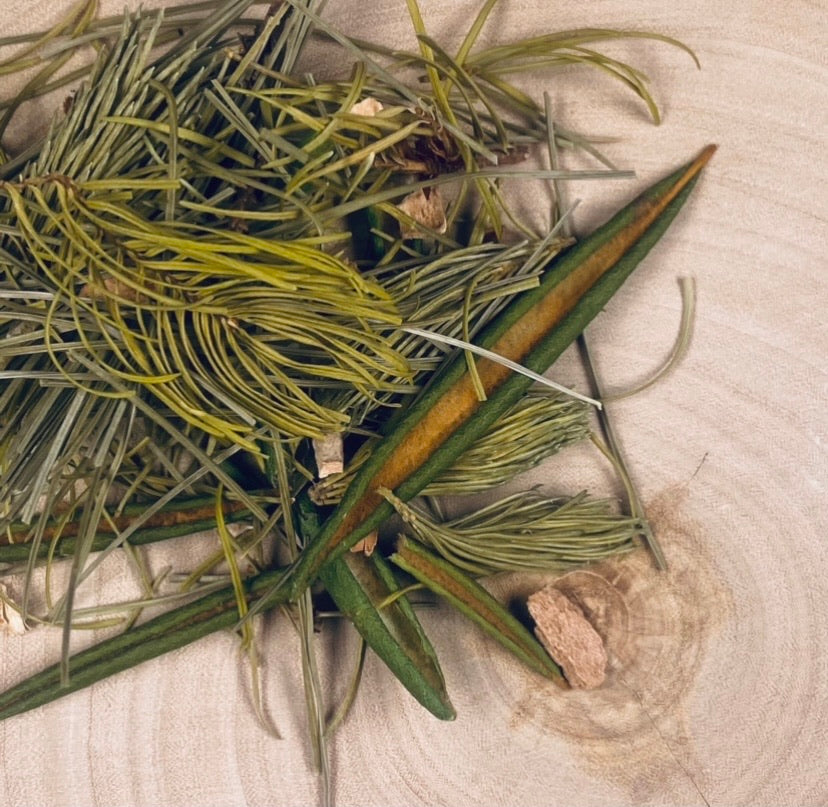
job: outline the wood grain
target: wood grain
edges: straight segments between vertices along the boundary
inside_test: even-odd
[[[825,316],[828,170],[826,166],[828,13],[824,3],[691,0],[681,4],[634,0],[562,4],[531,0],[502,0],[485,35],[489,41],[578,26],[611,26],[667,32],[694,47],[702,62],[701,72],[680,51],[640,41],[615,45],[612,52],[642,65],[664,107],[664,123],[655,128],[640,105],[597,74],[573,70],[531,77],[528,87],[550,91],[558,121],[583,132],[621,137],[605,149],[620,165],[638,170],[636,181],[569,186],[570,199],[581,198],[576,227],[585,232],[638,190],[712,141],[721,147],[683,215],[589,332],[607,386],[624,387],[641,379],[668,353],[680,316],[677,276],[693,275],[699,288],[698,315],[691,352],[677,373],[641,395],[613,406],[617,428],[672,567],[667,576],[654,573],[643,555],[561,581],[595,615],[610,652],[609,684],[594,692],[563,693],[524,671],[450,613],[429,611],[422,616],[441,657],[459,718],[448,726],[430,718],[372,658],[354,713],[333,743],[334,796],[338,805],[593,805],[608,804],[815,805],[828,803],[828,520],[825,515],[828,372]],[[283,622],[263,624],[265,700],[282,740],[267,735],[253,717],[246,670],[231,636],[218,636],[65,700],[0,724],[0,804],[173,806],[314,804],[318,795],[305,740],[295,639]],[[412,46],[403,0],[329,2],[328,18],[352,34]],[[556,492],[615,490],[610,474],[589,452],[575,448],[521,482]],[[6,686],[57,657],[58,635],[36,630],[23,637],[0,636],[0,685]],[[26,30],[56,17],[71,1],[4,0],[0,32]],[[479,3],[420,2],[432,33],[455,45]],[[339,693],[354,650],[352,639],[327,625],[320,636],[326,674]],[[128,570],[113,562],[83,596],[89,602],[130,592]],[[540,220],[549,206],[546,191],[539,187],[522,202]],[[567,354],[554,373],[561,383],[578,382],[577,361]],[[516,594],[545,580],[497,580],[500,592]],[[49,113],[41,104],[18,126],[17,138]],[[319,73],[331,53],[318,48],[307,59]]]

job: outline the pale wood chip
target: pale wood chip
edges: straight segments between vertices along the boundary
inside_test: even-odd
[[[401,211],[414,220],[416,226],[409,226],[401,224],[401,235],[405,239],[428,237],[430,233],[417,227],[416,224],[422,224],[423,228],[440,233],[446,232],[447,222],[444,202],[440,193],[435,187],[426,191],[421,189],[406,196],[398,206]]]
[[[329,433],[320,438],[314,438],[312,442],[317,466],[319,479],[323,479],[335,473],[341,473],[344,469],[344,455],[342,434],[337,433]]]
[[[599,687],[604,681],[607,662],[607,655],[602,639],[584,615],[583,611],[564,594],[551,584],[528,597],[528,609],[536,624],[535,633],[550,655],[560,666],[571,687],[589,689]]]
[[[370,556],[373,552],[378,542],[378,531],[374,530],[358,542],[350,549],[352,553],[363,552],[366,556]]]
[[[350,110],[351,114],[369,117],[376,116],[383,108],[382,103],[376,99],[371,97],[366,97],[352,106]]]

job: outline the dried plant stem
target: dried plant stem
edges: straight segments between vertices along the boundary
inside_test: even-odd
[[[694,279],[689,277],[683,277],[679,279],[682,302],[681,320],[676,340],[666,360],[649,378],[631,388],[618,392],[608,393],[602,398],[602,402],[612,402],[635,396],[666,378],[679,364],[688,350],[692,336],[696,304],[696,292]]]
[[[313,608],[310,590],[305,590],[296,605],[298,614],[294,621],[299,637],[307,717],[314,761],[320,777],[323,807],[331,805],[331,783],[325,719],[325,707],[317,661],[314,633]],[[282,501],[293,501],[284,446],[278,435],[273,444],[272,457],[274,481]],[[294,521],[292,507],[287,507],[284,514],[284,530],[289,560],[295,563],[301,547],[302,537]],[[239,610],[242,628],[247,623],[247,611]]]
[[[658,569],[665,572],[667,568],[667,561],[662,549],[647,520],[645,512],[629,472],[614,431],[611,420],[605,408],[599,413],[599,419],[607,444],[603,452],[612,462],[619,474],[627,494],[630,513],[641,522],[641,533]],[[600,397],[601,389],[594,364],[591,359],[585,333],[578,336],[578,346],[584,358],[584,362],[594,394]],[[600,449],[600,444],[596,442]]]
[[[200,497],[195,499],[176,500],[148,519],[141,528],[134,531],[127,540],[128,544],[137,546],[216,528],[215,497]],[[40,560],[48,554],[58,557],[71,556],[74,551],[76,537],[81,528],[79,520],[50,520],[40,532],[42,542],[36,555]],[[31,546],[27,539],[32,534],[32,526],[13,522],[4,535],[0,535],[0,563],[18,563],[29,558]],[[111,543],[119,531],[128,528],[136,516],[146,509],[142,504],[127,505],[120,516],[100,520],[95,530],[96,535],[90,551],[100,551]],[[224,501],[223,506],[224,519],[229,523],[249,518],[251,513],[241,501]]]
[[[346,693],[333,715],[328,719],[325,730],[326,736],[330,739],[348,715],[355,701],[360,686],[368,644],[360,635],[358,642],[358,648],[356,656],[356,660]]]

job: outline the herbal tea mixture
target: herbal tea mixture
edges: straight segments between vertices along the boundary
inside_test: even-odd
[[[664,564],[607,428],[605,442],[594,433],[600,390],[584,394],[560,388],[543,376],[646,255],[688,197],[713,147],[653,186],[589,237],[575,242],[560,198],[563,180],[622,177],[587,139],[554,124],[548,97],[537,103],[511,82],[515,74],[576,63],[609,74],[638,95],[657,121],[659,113],[639,71],[600,52],[602,43],[622,36],[674,41],[651,34],[586,28],[483,48],[477,41],[495,1],[486,1],[456,51],[431,39],[414,0],[406,3],[418,49],[406,52],[346,37],[326,23],[317,0],[222,0],[99,19],[94,0],[85,0],[54,30],[3,42],[2,74],[29,70],[23,91],[3,104],[2,134],[20,104],[61,87],[66,100],[45,138],[0,164],[0,564],[21,583],[21,597],[3,603],[24,625],[62,625],[64,654],[56,665],[0,694],[0,719],[34,708],[220,629],[236,630],[257,669],[253,617],[270,610],[299,631],[311,743],[324,773],[326,740],[354,698],[365,648],[374,651],[416,699],[441,720],[455,716],[435,652],[408,595],[423,588],[435,593],[539,674],[565,687],[599,685],[603,672],[600,641],[577,608],[546,592],[531,600],[535,633],[486,591],[481,580],[502,571],[559,571],[631,550],[640,538]],[[629,492],[628,511],[579,491],[553,500],[536,491],[498,496],[496,489],[572,443],[590,439],[616,464]],[[343,705],[328,703],[315,664],[314,618],[324,606],[361,636],[360,660],[341,666],[352,687]],[[77,591],[112,552],[126,553],[147,595],[139,601],[94,609],[75,607]],[[217,538],[213,553],[184,579],[152,578],[150,544],[209,529]],[[508,206],[505,184],[546,179],[557,193],[547,232],[535,232]],[[310,36],[325,38],[352,67],[343,77],[308,76],[297,60]],[[123,632],[73,655],[73,629],[113,623],[120,620]],[[449,520],[440,499],[495,490],[489,505]],[[66,588],[35,591],[36,571],[62,563],[68,567]],[[577,172],[559,169],[559,150],[577,151],[597,167]],[[567,637],[573,632],[595,653],[581,660]],[[85,67],[75,64],[92,45],[96,58]],[[527,156],[543,157],[549,168],[531,168]]]

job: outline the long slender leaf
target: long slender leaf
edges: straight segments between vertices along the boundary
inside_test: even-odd
[[[131,534],[127,542],[133,545],[141,545],[214,528],[216,524],[215,511],[215,498],[207,496],[188,499],[178,499],[165,506],[142,527]],[[91,551],[98,551],[109,545],[114,539],[116,530],[127,529],[134,518],[142,514],[146,508],[146,504],[132,504],[125,507],[121,515],[101,520],[96,527],[96,534]],[[54,553],[58,556],[70,556],[74,550],[74,539],[78,536],[79,522],[72,520],[65,523],[59,518],[48,519],[43,529],[41,538],[43,542],[57,541]],[[31,525],[21,524],[11,524],[6,535],[0,535],[0,563],[26,560],[32,545],[26,541],[26,536],[32,531]],[[251,517],[250,512],[242,502],[226,501],[223,505],[224,520],[229,523]],[[37,552],[37,557],[45,557],[49,547],[43,546]]]
[[[228,586],[151,620],[124,633],[95,645],[71,657],[69,667],[70,677],[65,685],[61,685],[61,665],[57,663],[0,694],[0,720],[46,704],[151,659],[184,646],[216,631],[233,627],[238,621],[238,611],[233,586]],[[284,573],[281,569],[260,574],[246,585],[248,599],[254,599],[273,586]],[[284,602],[284,596],[269,596],[268,608]]]
[[[361,553],[347,553],[325,567],[320,578],[337,606],[352,622],[364,640],[419,702],[440,720],[454,720],[455,712],[448,696],[436,654],[405,595],[400,593],[400,588],[388,563],[376,552],[369,558]],[[295,507],[300,530],[308,535],[318,531],[318,510],[304,492],[298,497]]]
[[[389,422],[385,437],[350,485],[341,502],[305,550],[291,577],[292,598],[305,589],[326,561],[346,551],[388,517],[393,510],[377,491],[385,487],[406,502],[448,467],[522,396],[532,381],[484,358],[477,367],[488,399],[479,401],[462,355],[448,364],[411,407]],[[478,343],[537,372],[544,372],[599,312],[660,237],[689,196],[699,174],[716,149],[709,145],[699,156],[647,190],[586,239],[552,263],[537,288],[520,294],[482,334]]]
[[[396,550],[390,557],[391,561],[449,602],[527,665],[544,676],[563,684],[560,670],[534,636],[498,601],[470,576],[412,539],[402,536],[397,541]]]
[[[324,567],[321,574],[322,581],[339,608],[352,622],[363,638],[415,698],[436,717],[443,720],[453,720],[456,714],[449,700],[444,681],[435,653],[405,595],[393,598],[399,591],[399,587],[386,561],[377,552],[368,558],[362,553],[347,553]]]

